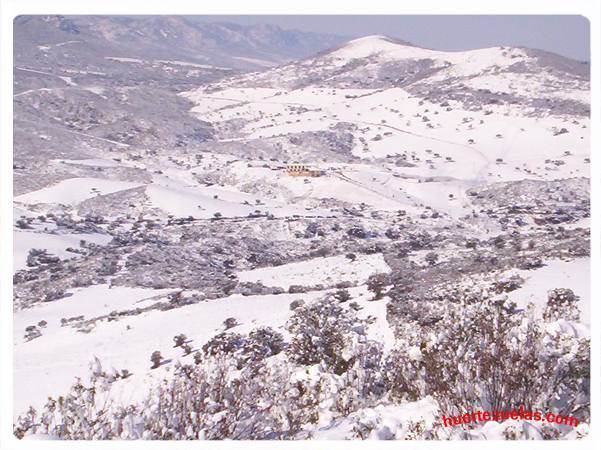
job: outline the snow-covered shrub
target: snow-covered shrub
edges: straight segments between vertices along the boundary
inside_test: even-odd
[[[510,292],[515,290],[521,287],[524,281],[522,277],[518,275],[513,275],[508,277],[500,279],[493,284],[494,291],[498,294]]]
[[[185,343],[181,345],[181,347],[183,351],[184,356],[186,356],[192,353],[193,349],[188,343]]]
[[[21,218],[16,221],[16,226],[21,229],[31,229],[34,227],[30,226],[30,221],[24,218]]]
[[[301,293],[305,293],[309,290],[306,286],[298,285],[290,285],[288,291],[288,293],[292,294]]]
[[[162,355],[161,354],[159,350],[155,351],[151,354],[150,361],[153,363],[151,367],[153,369],[157,368],[160,366],[163,359]]]
[[[367,286],[368,290],[374,294],[373,300],[378,300],[382,298],[384,289],[386,285],[390,282],[388,274],[382,273],[378,273],[370,275],[367,281]]]
[[[480,438],[492,435],[508,438],[529,438],[534,435],[525,429],[495,422],[453,429],[441,428],[439,417],[441,412],[448,416],[476,410],[506,410],[523,408],[576,416],[583,422],[588,420],[589,343],[554,323],[535,319],[531,310],[522,313],[506,300],[457,301],[443,298],[428,298],[424,304],[439,304],[437,320],[425,322],[407,314],[396,325],[397,348],[385,356],[381,344],[369,340],[365,333],[366,322],[358,318],[355,311],[330,296],[295,309],[288,324],[291,340],[287,347],[281,334],[269,328],[258,328],[248,334],[220,333],[203,346],[203,354],[197,352],[191,365],[176,363],[163,383],[151,387],[145,400],[138,404],[114,405],[106,402],[108,389],[113,382],[126,375],[105,372],[96,360],[88,386],[78,381],[67,395],[50,400],[40,415],[32,409],[18,419],[13,431],[19,437],[38,432],[65,439],[306,439],[326,429],[339,429],[345,438],[414,439]],[[573,303],[568,291],[557,290],[552,303],[564,306]],[[539,429],[537,437],[556,438],[557,429]],[[419,297],[410,295],[404,298],[412,302],[419,308]],[[504,425],[491,431],[483,428]]]
[[[73,384],[68,393],[57,398],[49,397],[47,402],[42,412],[38,414],[31,406],[24,416],[19,416],[13,428],[14,435],[21,440],[26,434],[39,433],[66,440],[109,439],[116,437],[112,425],[108,393],[110,389],[110,383],[114,381],[115,376],[108,376],[101,366],[99,360],[95,358],[95,362],[91,364],[90,378],[87,386],[80,378]]]
[[[227,357],[234,361],[237,368],[240,369],[246,366],[250,366],[266,358],[280,353],[284,346],[283,336],[269,327],[262,327],[252,331],[247,335],[243,335],[236,333],[219,333],[203,346],[203,351],[206,357]]]
[[[347,230],[347,234],[352,237],[361,239],[365,239],[367,237],[367,233],[363,227],[361,226],[353,226]]]
[[[64,297],[66,293],[64,289],[59,288],[55,288],[49,287],[49,288],[45,290],[43,297],[44,301],[48,302],[60,299]]]
[[[383,366],[384,356],[381,344],[367,339],[360,339],[351,346],[349,353],[354,355],[351,366],[342,374],[331,381],[336,387],[332,395],[334,402],[334,411],[343,416],[363,407],[371,406],[386,394],[386,385],[382,370]]]
[[[478,245],[478,240],[476,239],[467,239],[465,243],[465,247],[467,248],[476,249]]]
[[[330,370],[338,375],[347,371],[352,364],[352,357],[346,353],[352,342],[353,338],[361,332],[361,322],[357,317],[355,311],[343,308],[334,298],[325,298],[316,302],[296,308],[287,323],[287,327],[292,336],[287,352],[289,357],[293,362],[303,365],[310,365],[322,363]]]
[[[174,339],[174,347],[180,347],[186,342],[187,338],[185,334],[180,334],[175,336],[174,335],[173,341]]]
[[[418,325],[422,327],[428,327],[433,325],[440,321],[445,313],[444,301],[426,301],[423,296],[419,296],[405,292],[404,286],[396,286],[387,294],[393,299],[387,305],[387,321],[392,325],[398,340],[404,337],[405,328],[398,324],[411,324]]]
[[[172,380],[164,382],[155,393],[149,396],[141,410],[143,414],[137,421],[143,424],[143,428],[134,426],[124,432],[128,438],[142,437],[146,439],[266,439],[289,438],[301,431],[304,426],[318,421],[318,406],[320,402],[321,381],[298,378],[287,364],[259,364],[253,368],[236,369],[234,361],[224,357],[209,359],[206,364],[194,367],[191,371],[180,368]]]
[[[243,339],[242,335],[237,333],[224,332],[215,336],[205,344],[203,345],[202,350],[206,356],[215,356],[223,354],[232,354],[241,348],[243,344]]]
[[[530,257],[522,261],[518,264],[518,268],[522,269],[523,270],[530,270],[542,267],[544,265],[542,259],[538,257]]]
[[[198,351],[197,350],[194,354],[194,363],[197,365],[202,363],[202,354]]]
[[[243,352],[248,359],[254,361],[278,354],[283,350],[284,344],[284,340],[282,334],[269,327],[262,327],[254,330],[249,333],[248,337],[245,341],[243,348]]]
[[[573,321],[578,321],[580,317],[580,312],[577,304],[579,299],[571,289],[559,288],[549,292],[548,295],[546,307],[543,313],[543,318],[547,321],[553,321],[563,319]]]
[[[48,251],[44,249],[37,249],[33,248],[29,250],[27,258],[26,263],[28,267],[33,267],[38,266],[42,264],[55,264],[60,262],[60,258],[59,258],[48,253]]]
[[[289,308],[290,310],[294,310],[299,307],[305,304],[304,300],[300,299],[295,299],[290,303]]]
[[[503,236],[499,235],[492,239],[492,243],[497,249],[501,249],[505,247],[505,240]]]
[[[412,250],[433,249],[433,240],[429,233],[424,231],[421,232],[409,234],[407,243],[410,249]]]
[[[119,270],[119,268],[118,261],[113,259],[105,259],[104,261],[103,259],[101,266],[98,270],[98,274],[101,276],[108,276],[116,274]]]
[[[351,295],[347,289],[338,289],[333,295],[335,299],[339,301],[340,302],[345,302],[351,299]]]
[[[24,336],[25,340],[29,341],[39,337],[42,336],[41,330],[36,326],[34,325],[30,325],[32,326],[27,326],[25,329],[25,334]]]
[[[239,324],[236,318],[232,317],[228,317],[230,318],[225,319],[223,323],[224,326],[226,330],[234,327],[238,325],[240,325]]]
[[[424,329],[409,323],[397,331],[397,347],[387,359],[385,373],[391,398],[413,400],[432,394],[447,415],[455,415],[480,408],[484,410],[512,410],[521,407],[532,410],[552,411],[562,414],[579,412],[581,420],[588,417],[588,390],[589,368],[589,340],[556,330],[549,330],[543,321],[534,317],[532,311],[517,312],[514,304],[504,300],[494,301],[484,298],[481,303],[458,306],[452,303],[446,303],[446,314],[437,322]]]
[[[435,265],[439,258],[438,254],[434,252],[429,252],[425,257],[425,261],[431,266]]]

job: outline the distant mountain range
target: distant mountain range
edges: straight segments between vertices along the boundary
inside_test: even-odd
[[[230,23],[207,23],[201,17],[167,16],[21,16],[15,20],[15,48],[18,57],[34,56],[39,46],[47,46],[51,52],[54,45],[76,40],[86,45],[72,47],[74,57],[122,57],[148,59],[179,60],[246,70],[258,69],[305,57],[338,45],[349,39],[342,36],[283,29],[277,26],[264,24],[246,26]]]

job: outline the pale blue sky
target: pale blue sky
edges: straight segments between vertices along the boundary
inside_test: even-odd
[[[286,28],[292,28],[305,31],[326,32],[352,37],[374,34],[384,34],[411,42],[419,46],[442,50],[463,50],[494,46],[522,46],[542,49],[580,60],[590,61],[589,23],[587,19],[581,16],[528,16],[524,15],[514,16],[493,15],[487,16],[470,15],[424,16],[395,15],[341,16],[322,16],[296,15],[274,16],[203,16],[203,21],[224,21],[242,24],[271,23]]]

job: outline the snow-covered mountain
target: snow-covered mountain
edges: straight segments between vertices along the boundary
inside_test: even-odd
[[[241,75],[206,85],[183,95],[198,105],[191,110],[197,118],[210,122],[229,152],[242,156],[256,146],[266,149],[263,157],[276,157],[290,161],[314,162],[339,171],[341,162],[347,163],[344,183],[353,182],[378,193],[390,204],[414,207],[423,203],[458,217],[471,211],[471,202],[466,196],[466,188],[489,183],[529,178],[547,180],[588,175],[589,136],[587,110],[588,78],[576,70],[577,63],[559,65],[555,71],[546,69],[538,53],[526,50],[497,48],[451,53],[422,49],[379,36],[372,36],[351,41],[342,47],[303,61],[260,72]],[[328,182],[314,191],[305,186],[298,195],[331,196],[332,180]],[[273,183],[273,174],[266,170],[264,182]],[[436,183],[416,186],[416,182],[425,180]],[[389,66],[397,68],[389,73],[383,69]],[[230,172],[245,170],[234,166]],[[442,190],[444,197],[435,199]],[[374,171],[374,163],[381,167]]]
[[[346,89],[355,88],[365,88],[382,89],[400,87],[412,94],[431,101],[458,100],[469,110],[495,105],[518,105],[531,113],[548,114],[588,115],[589,109],[589,65],[543,51],[523,48],[498,47],[458,52],[446,52],[424,49],[383,36],[368,36],[353,40],[340,47],[307,59],[257,74],[242,76],[230,80],[231,86],[244,87],[298,88],[308,86]]]

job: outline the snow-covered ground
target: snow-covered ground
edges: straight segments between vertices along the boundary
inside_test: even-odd
[[[142,185],[137,183],[96,178],[71,178],[60,182],[52,186],[18,196],[14,198],[15,202],[29,204],[46,203],[74,205],[90,198],[140,186]]]
[[[200,119],[218,122],[243,117],[249,121],[244,130],[246,139],[261,138],[303,131],[327,130],[338,122],[354,123],[362,130],[361,134],[369,144],[366,152],[358,141],[353,152],[357,156],[363,158],[383,157],[387,155],[415,154],[422,161],[414,167],[403,167],[402,172],[416,176],[445,176],[477,181],[523,179],[527,170],[534,172],[531,176],[545,179],[588,174],[588,168],[584,161],[590,145],[588,133],[584,130],[571,132],[581,133],[583,139],[575,139],[568,133],[554,136],[552,129],[566,127],[565,120],[556,117],[538,118],[506,115],[500,112],[489,115],[486,111],[467,112],[457,107],[448,112],[445,107],[413,97],[401,88],[392,88],[379,91],[367,90],[358,95],[356,89],[341,89],[305,88],[289,91],[261,88],[230,88],[205,96],[201,90],[183,94],[199,105],[192,110]],[[571,152],[566,165],[558,166],[545,165],[545,160],[566,159],[565,151]],[[310,110],[300,115],[295,111],[295,106],[303,106]],[[523,148],[529,148],[528,154],[524,155]],[[416,118],[415,111],[422,111]]]
[[[369,162],[376,158],[401,157],[413,166],[392,167],[388,173],[374,174],[368,163],[363,168],[355,166],[353,174],[343,172],[347,179],[326,178],[311,180],[310,184],[279,178],[271,171],[244,171],[253,178],[270,180],[301,196],[352,201],[359,195],[366,204],[383,209],[403,209],[418,215],[418,204],[428,205],[454,218],[470,214],[472,207],[464,195],[467,188],[502,181],[521,180],[525,178],[548,180],[590,175],[588,159],[590,144],[587,118],[574,124],[561,117],[531,117],[492,105],[487,110],[466,111],[456,102],[449,100],[445,106],[416,97],[401,88],[376,89],[332,89],[316,87],[292,89],[226,87],[215,92],[205,93],[204,88],[182,94],[197,104],[191,111],[198,117],[218,124],[243,118],[246,122],[237,139],[247,140],[275,138],[291,133],[329,130],[338,123],[352,124],[358,128],[353,148],[352,154]],[[499,48],[465,55],[465,63],[475,71],[479,70],[476,61],[493,57],[499,53]],[[556,134],[562,128],[570,129],[568,133]],[[524,85],[521,79],[515,79],[514,84]],[[299,113],[298,106],[306,109]],[[516,59],[509,55],[507,61]]]
[[[167,360],[181,359],[191,363],[192,355],[183,358],[181,349],[173,347],[173,337],[182,333],[188,337],[194,349],[198,349],[214,335],[224,330],[223,321],[232,316],[241,324],[231,329],[236,332],[248,332],[259,326],[269,326],[281,332],[290,312],[289,303],[298,298],[313,299],[320,293],[253,296],[235,295],[166,311],[154,310],[138,315],[122,317],[115,321],[99,320],[90,333],[78,332],[73,327],[60,327],[60,319],[83,315],[87,320],[112,312],[148,306],[173,290],[157,290],[99,285],[74,290],[71,296],[15,313],[15,414],[22,412],[30,405],[40,407],[48,395],[58,395],[66,392],[77,376],[86,377],[89,363],[97,356],[106,369],[128,369],[134,376],[115,384],[115,397],[124,402],[139,400],[148,393],[148,384],[165,376],[172,366],[172,362],[151,371],[150,354],[158,349]],[[23,337],[25,327],[36,324],[41,320],[48,321],[48,326],[42,330],[42,336],[26,343]]]
[[[415,423],[423,421],[426,428],[431,428],[439,419],[440,410],[434,398],[428,397],[415,402],[409,402],[399,405],[380,405],[373,408],[368,408],[354,412],[348,417],[318,428],[314,435],[314,439],[341,440],[346,440],[352,437],[357,438],[355,429],[356,423],[360,422],[373,427],[368,436],[362,437],[366,439],[389,440],[400,440],[410,438],[408,426],[411,422]]]
[[[262,268],[239,272],[238,277],[241,282],[260,282],[266,286],[275,286],[287,289],[292,285],[309,286],[321,284],[330,285],[343,281],[354,280],[361,284],[366,282],[370,275],[378,273],[388,273],[390,269],[384,260],[382,254],[360,255],[352,262],[344,255],[330,257],[316,258],[301,262],[287,264],[279,266]]]
[[[536,270],[515,270],[511,272],[520,275],[525,281],[521,288],[509,293],[508,297],[520,307],[525,307],[530,303],[534,304],[538,312],[542,313],[547,301],[547,292],[556,288],[564,288],[571,289],[580,299],[578,306],[581,311],[581,320],[586,326],[590,326],[591,314],[591,304],[593,300],[591,296],[591,262],[589,257],[569,261],[559,260],[548,260],[544,262],[544,266]]]
[[[60,319],[82,315],[88,320],[113,312],[145,307],[164,298],[171,290],[158,290],[97,285],[73,290],[68,297],[15,312],[15,400],[15,412],[22,412],[29,404],[38,405],[47,395],[63,393],[77,376],[85,376],[90,360],[95,356],[101,360],[105,368],[128,369],[134,376],[117,384],[114,389],[122,401],[134,400],[134,395],[143,396],[147,391],[143,378],[160,379],[170,367],[170,363],[158,370],[150,370],[149,356],[155,350],[159,349],[165,358],[175,360],[181,358],[181,349],[172,348],[172,336],[183,333],[190,339],[194,348],[198,349],[215,334],[225,330],[223,321],[232,316],[240,323],[231,331],[243,333],[260,326],[269,326],[287,335],[284,325],[291,313],[290,304],[293,300],[302,299],[310,301],[324,294],[320,291],[297,294],[263,295],[251,296],[234,295],[166,311],[154,310],[137,315],[124,316],[114,321],[98,320],[89,333],[79,332],[71,327],[60,327]],[[311,261],[289,264],[275,268],[258,269],[239,273],[240,281],[262,281],[265,285],[288,287],[294,284],[308,285],[323,283],[331,284],[350,279],[363,283],[370,274],[389,272],[388,267],[380,254],[359,256],[352,264],[343,255]],[[386,321],[386,300],[370,301],[373,296],[362,286],[350,290],[356,301],[363,306],[360,317],[374,316],[377,320],[368,329],[369,336],[386,342],[388,348],[394,343],[392,333]],[[43,320],[49,324],[42,330],[42,336],[26,343],[23,337],[27,326],[36,324]],[[184,360],[191,360],[192,356],[186,356]],[[56,355],[65,355],[57,360]]]
[[[22,231],[15,231],[13,237],[14,271],[25,269],[27,257],[30,249],[45,249],[50,253],[62,259],[67,259],[79,256],[65,250],[68,248],[79,248],[81,240],[94,244],[105,245],[113,238],[109,235],[97,233],[77,234],[76,233],[52,234],[42,232]]]

